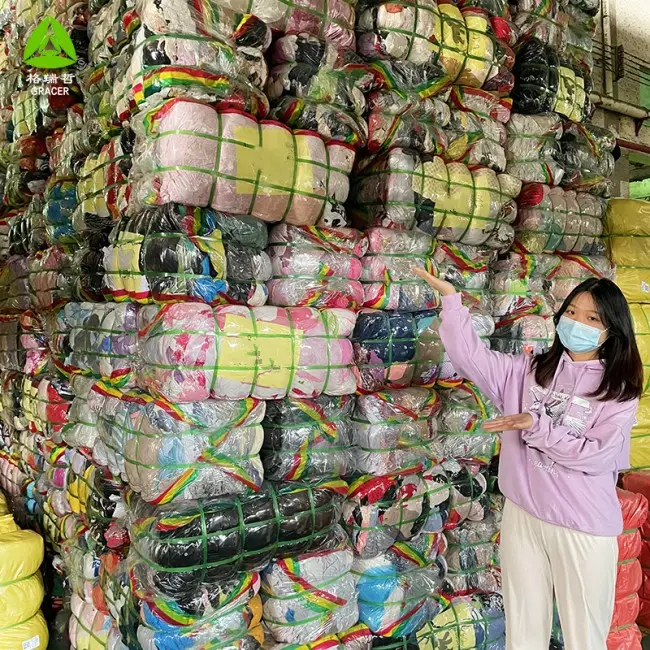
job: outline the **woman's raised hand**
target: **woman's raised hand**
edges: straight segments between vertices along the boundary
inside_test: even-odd
[[[442,296],[451,295],[456,293],[456,289],[451,283],[436,277],[427,272],[423,268],[412,267],[413,273],[429,284],[428,285]]]

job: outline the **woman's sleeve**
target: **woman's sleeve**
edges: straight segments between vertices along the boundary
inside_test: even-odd
[[[504,391],[509,379],[516,375],[523,379],[527,361],[522,355],[514,356],[489,350],[474,330],[469,310],[462,305],[462,297],[460,292],[442,297],[442,320],[440,328],[441,339],[447,353],[456,371],[462,376],[478,385],[481,390],[489,396],[499,410],[503,411]]]
[[[544,412],[533,415],[534,423],[530,430],[522,431],[522,438],[527,445],[541,451],[551,460],[569,469],[582,472],[589,475],[599,475],[613,472],[618,470],[617,462],[626,445],[633,426],[638,405],[638,399],[623,403],[613,402],[607,406],[592,428],[588,429],[582,437],[576,437],[572,429],[564,425],[554,426],[550,417]]]

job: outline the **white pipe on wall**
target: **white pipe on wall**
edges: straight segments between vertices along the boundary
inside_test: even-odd
[[[601,0],[601,25],[602,29],[603,69],[603,86],[605,91],[605,95],[609,97],[613,97],[614,93],[613,72],[612,47],[611,14],[610,0]]]
[[[615,99],[611,97],[603,96],[597,93],[591,93],[590,98],[594,105],[608,111],[620,114],[635,119],[642,119],[640,120],[650,119],[650,111],[644,108]]]

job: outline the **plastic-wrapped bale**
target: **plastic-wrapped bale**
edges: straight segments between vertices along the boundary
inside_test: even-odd
[[[0,303],[3,313],[11,313],[28,310],[31,304],[29,277],[29,268],[28,259],[21,255],[11,255],[4,263],[0,271]]]
[[[551,286],[551,279],[560,265],[560,257],[553,255],[530,255],[519,250],[510,251],[508,256],[496,262],[493,267],[493,275],[490,282],[493,304],[493,315],[497,322],[530,314],[538,314],[549,317],[553,312],[548,296]]]
[[[334,396],[323,395],[311,400],[290,398],[266,402],[266,413],[263,421],[264,433],[264,443],[260,454],[263,462],[265,479],[276,481],[291,481],[323,477],[341,478],[350,473],[353,468],[351,445],[352,437],[352,425],[351,418],[355,405],[355,399],[352,395]]]
[[[629,302],[650,303],[650,267],[646,266],[650,253],[649,239],[650,233],[650,202],[638,200],[617,198],[609,200],[606,219],[606,229],[611,260],[616,266],[616,275],[615,280]]]
[[[520,33],[520,38],[524,38],[534,36],[546,45],[555,50],[559,50],[565,40],[566,18],[562,12],[563,4],[560,0],[515,0],[514,22]]]
[[[618,539],[619,552],[614,613],[607,644],[608,649],[625,648],[631,650],[641,650],[642,635],[636,622],[640,609],[640,601],[638,593],[642,586],[643,578],[642,566],[638,558],[643,548],[640,529],[648,519],[648,500],[641,494],[618,490],[619,501],[623,512],[624,532]]]
[[[48,165],[48,157],[44,139],[40,137],[25,136],[13,141],[11,162],[7,166],[4,191],[4,203],[10,207],[19,207],[26,206],[34,195],[42,194],[45,189],[50,172]]]
[[[271,276],[271,266],[268,256],[263,250],[267,242],[266,225],[248,217],[232,217],[210,210],[172,204],[167,204],[159,208],[148,208],[130,217],[123,217],[111,235],[111,245],[104,249],[104,263],[108,288],[115,301],[128,299],[144,303],[154,302],[163,303],[190,299],[212,304],[237,303],[260,306],[266,302],[267,294],[265,283]]]
[[[500,514],[492,512],[483,521],[467,521],[455,529],[445,532],[449,546],[445,557],[448,565],[447,582],[454,596],[464,596],[476,593],[499,593],[501,589],[501,581],[499,565],[499,548]]]
[[[333,395],[352,394],[357,384],[352,370],[353,358],[352,343],[346,338],[354,332],[355,316],[352,311],[337,309],[319,311],[308,307],[291,308],[226,306],[213,308],[197,303],[164,305],[141,332],[140,347],[142,367],[139,379],[142,386],[153,390],[173,402],[201,401],[208,398],[223,399],[241,399],[251,396],[261,399],[279,399],[286,397],[314,398],[322,393]]]
[[[115,137],[103,146],[100,152],[87,157],[78,173],[77,194],[79,204],[73,215],[73,226],[76,232],[82,234],[108,232],[119,217],[122,205],[127,199],[128,192],[127,179],[132,163],[134,135],[130,129],[125,129],[120,135]]]
[[[295,132],[276,122],[259,122],[247,114],[235,112],[220,112],[211,106],[179,98],[170,100],[137,117],[132,126],[138,135],[134,150],[134,163],[130,176],[132,184],[129,209],[138,210],[144,205],[159,205],[170,202],[207,207],[234,214],[254,216],[268,222],[286,221],[295,225],[344,225],[345,215],[343,204],[347,200],[349,185],[348,177],[354,160],[354,149],[346,144],[333,141],[326,143],[314,132]]]
[[[20,371],[24,371],[25,357],[25,353],[21,341],[22,329],[20,325],[20,317],[17,315],[8,315],[0,314],[0,359],[3,369]]]
[[[642,567],[642,585],[638,592],[640,609],[636,621],[640,626],[647,628],[650,623],[650,519],[645,519],[641,525],[640,531],[641,539],[641,550],[638,554],[640,563]],[[644,496],[646,499],[650,499],[650,473],[646,471],[632,471],[623,475],[622,483],[624,490]],[[636,536],[632,535],[630,542]]]
[[[108,641],[113,625],[111,617],[97,609],[92,601],[85,600],[77,594],[73,593],[70,600],[71,616],[68,629],[71,650],[83,650],[90,648],[101,650],[108,649]]]
[[[496,261],[496,251],[491,249],[474,247],[461,244],[452,244],[444,242],[437,242],[435,248],[433,259],[438,269],[438,276],[452,283],[462,294],[464,304],[472,311],[489,314],[492,312],[492,300],[489,292],[490,268]]]
[[[442,650],[443,648],[451,650],[505,650],[505,616],[502,596],[498,594],[479,594],[469,597],[454,598],[449,605],[422,628],[417,635],[417,647],[421,650]]]
[[[368,2],[361,5],[357,25],[358,37],[357,46],[360,54],[370,59],[386,59],[401,60],[421,66],[436,62],[442,69],[438,88],[454,84],[480,88],[488,78],[495,62],[495,46],[487,13],[471,6],[464,11],[452,4],[438,4],[429,0],[414,5],[399,3],[394,5],[384,2]]]
[[[552,185],[559,185],[565,174],[564,165],[557,161],[561,157],[560,148],[560,141],[563,131],[562,119],[555,113],[532,115],[513,113],[510,120],[506,126],[508,136],[506,141],[507,173],[519,179],[525,183],[548,183]]]
[[[77,204],[76,183],[72,181],[61,181],[47,186],[45,197],[45,210],[44,215],[46,223],[46,237],[49,245],[73,246],[75,240],[72,222],[72,215]]]
[[[527,252],[534,254],[560,252],[567,253],[574,252],[586,255],[602,254],[605,246],[600,239],[603,232],[603,219],[607,205],[604,199],[589,194],[566,191],[558,186],[553,188],[542,184],[529,184],[524,186],[517,200],[519,208],[518,217],[515,227],[517,240]]]
[[[71,290],[70,283],[73,272],[72,257],[58,247],[51,247],[46,250],[30,255],[27,261],[29,272],[29,278],[32,307],[37,311],[47,311],[58,307],[69,299]]]
[[[175,405],[144,393],[131,392],[122,395],[114,408],[100,410],[102,440],[119,440],[125,470],[129,486],[146,501],[157,504],[180,500],[201,499],[228,494],[247,494],[259,490],[263,477],[263,468],[258,454],[263,441],[263,430],[261,424],[265,411],[265,403],[252,398],[237,401],[213,400]],[[100,383],[94,390],[101,392],[106,389]]]
[[[645,393],[650,392],[650,306],[642,304],[630,304],[630,308],[636,340],[644,368],[644,385]]]
[[[141,26],[131,37],[131,46],[123,50],[117,63],[119,81],[113,88],[113,103],[116,107],[116,121],[126,121],[136,111],[146,110],[168,98],[181,96],[217,104],[222,108],[243,110],[260,118],[266,117],[269,106],[263,90],[269,74],[262,50],[255,47],[255,40],[245,47],[238,47],[232,41],[214,37],[204,18],[205,31],[200,34],[176,32],[169,23],[163,23],[162,34],[155,31],[160,24],[152,19],[155,3],[146,1],[149,11],[145,12]],[[261,21],[257,21],[258,46],[265,45],[270,34]],[[185,9],[196,21],[200,8],[185,2],[176,2],[177,10]],[[247,29],[247,20],[243,19],[243,30]],[[186,13],[179,22],[188,17]],[[248,23],[255,20],[248,17]]]
[[[322,636],[343,632],[358,622],[359,616],[356,585],[357,577],[353,571],[353,553],[344,535],[340,546],[289,558],[273,560],[261,573],[261,593],[263,604],[263,623],[265,628],[276,641],[288,643],[304,643],[314,641]]]
[[[435,265],[432,258],[435,244],[433,238],[427,234],[415,231],[398,231],[386,228],[372,228],[367,232],[368,242],[368,249],[361,261],[363,271],[361,276],[364,292],[364,307],[378,309],[402,311],[421,311],[439,307],[439,295],[423,280],[414,276],[411,268],[418,267],[436,275]]]
[[[27,482],[27,477],[22,470],[18,461],[4,451],[0,451],[0,488],[7,494],[13,497],[19,497],[22,493],[22,486]]]
[[[205,595],[200,598],[196,597],[187,601],[179,601],[169,598],[151,596],[146,593],[137,593],[140,600],[140,623],[137,630],[137,641],[142,650],[163,650],[181,647],[191,650],[199,650],[212,643],[225,650],[236,650],[261,647],[264,635],[260,622],[262,614],[262,604],[257,592],[259,588],[259,576],[255,574],[242,574],[237,578],[203,588]]]
[[[359,608],[359,620],[368,626],[373,633],[385,637],[404,637],[414,633],[441,611],[442,605],[434,595],[440,588],[445,578],[447,566],[444,557],[446,542],[444,536],[434,533],[422,533],[410,541],[396,543],[379,556],[371,558],[355,558],[352,570],[358,578],[357,584]]]
[[[408,388],[400,390],[389,390],[381,393],[359,396],[352,419],[352,441],[353,467],[356,472],[378,476],[427,467],[436,456],[435,441],[437,437],[438,422],[436,418],[441,405],[439,396],[432,389],[420,388]]]
[[[319,38],[305,33],[283,36],[274,43],[270,56],[272,65],[266,91],[273,107],[270,115],[296,129],[305,129],[318,132],[325,140],[340,140],[358,148],[367,144],[368,128],[363,116],[366,106],[364,95],[375,83],[375,73],[352,51],[345,50]]]
[[[373,636],[370,630],[364,624],[357,624],[342,633],[327,635],[321,637],[315,641],[308,643],[276,643],[271,639],[266,638],[264,646],[266,650],[317,650],[322,647],[330,648],[333,650],[371,650],[373,640]]]
[[[116,304],[112,303],[101,304],[69,302],[63,309],[63,322],[59,321],[67,335],[67,347],[70,351],[63,362],[69,371],[92,375],[97,378],[103,378],[115,385],[123,387],[133,383],[136,362],[137,330],[139,305],[131,303]]]
[[[516,80],[512,95],[513,101],[513,111],[528,115],[537,115],[554,111],[558,95],[560,82],[559,59],[556,51],[537,38],[530,38],[523,41],[518,50],[514,68],[514,72]],[[545,5],[552,7],[556,5],[556,0],[549,0]],[[523,0],[528,3],[545,1],[543,0]]]
[[[492,339],[492,348],[497,351],[512,354],[522,354],[535,356],[545,353],[551,346],[555,337],[555,327],[552,317],[532,314],[528,314],[520,317],[507,318],[497,323],[494,335]]]
[[[68,422],[68,412],[73,399],[73,395],[68,381],[57,376],[44,376],[40,378],[25,377],[23,385],[23,407],[27,418],[35,429],[58,443],[62,441],[61,435],[63,428]]]
[[[362,258],[368,248],[367,238],[358,231],[348,228],[320,228],[278,224],[270,230],[268,254],[271,260],[272,276],[268,283],[270,304],[281,306],[307,306],[321,308],[343,308],[356,310],[362,306],[364,301],[364,290],[360,280],[362,276]]]
[[[500,435],[483,431],[482,424],[496,416],[497,412],[493,405],[485,398],[474,384],[466,382],[442,394],[442,406],[438,420],[438,430],[433,447],[439,462],[449,459],[462,459],[468,461],[489,464],[500,451]]]
[[[247,497],[229,496],[198,501],[189,501],[153,506],[136,499],[131,505],[129,529],[136,572],[145,588],[181,601],[199,599],[202,585],[216,584],[242,571],[261,569],[273,558],[281,559],[336,546],[342,538],[343,533],[338,524],[342,497],[347,487],[343,481],[325,480],[307,484],[290,482],[274,486],[268,483],[255,495]]]
[[[20,345],[24,349],[25,357],[25,361],[23,369],[25,373],[34,376],[41,374],[47,370],[50,357],[50,349],[48,345],[48,338],[41,317],[33,311],[29,310],[22,313],[19,317],[19,323],[21,328]]]
[[[584,281],[591,278],[603,278],[614,280],[616,270],[607,257],[603,256],[587,256],[575,254],[562,255],[560,265],[551,275],[551,293],[553,310],[557,312],[564,301],[576,287]],[[650,361],[650,348],[647,357]],[[640,332],[637,331],[637,338]]]
[[[562,9],[567,25],[565,32],[565,41],[560,55],[562,59],[574,69],[579,71],[590,83],[594,65],[594,38],[597,28],[596,15],[600,6],[595,9],[585,10],[584,6],[572,2]]]
[[[566,172],[561,185],[567,189],[589,193],[605,197],[610,197],[612,193],[612,177],[614,172],[615,160],[613,153],[617,145],[616,136],[611,130],[598,127],[589,123],[577,123],[571,122],[565,126],[561,142],[561,160]]]
[[[590,117],[593,110],[588,94],[585,88],[585,80],[581,73],[567,66],[560,66],[559,71],[559,81],[558,94],[554,109],[558,113],[563,116],[572,121],[580,122],[584,119]]]
[[[367,148],[369,153],[373,154],[401,147],[428,154],[443,154],[448,144],[448,136],[443,128],[449,125],[451,117],[450,107],[439,97],[428,97],[423,100],[415,90],[389,90],[382,88],[367,95],[369,109],[368,116],[368,139]],[[400,71],[399,64],[388,65],[384,63],[378,68],[386,74]],[[405,80],[398,78],[395,85],[399,88],[405,84]]]
[[[351,484],[343,510],[342,522],[350,536],[356,555],[362,558],[371,558],[380,555],[396,542],[409,541],[421,533],[434,533],[453,528],[466,519],[482,520],[485,515],[482,500],[487,487],[486,478],[477,465],[463,464],[453,460],[431,468],[424,473],[405,473],[381,476],[367,475],[361,476]]]
[[[438,318],[437,312],[403,313],[393,313],[375,310],[364,310],[359,313],[352,337],[355,365],[353,369],[356,377],[358,390],[362,393],[373,393],[388,388],[395,389],[408,387],[412,385],[430,387],[435,384],[443,358],[443,351],[438,334],[435,328]]]
[[[512,242],[510,222],[516,217],[512,201],[521,191],[521,181],[504,174],[499,175],[489,168],[470,169],[462,163],[445,164],[442,158],[422,155],[403,149],[394,149],[360,165],[352,192],[353,215],[361,226],[378,226],[400,229],[410,229],[415,226],[440,240],[477,246],[485,244],[497,249]]]
[[[45,650],[48,644],[48,629],[40,609],[44,594],[43,582],[40,573],[40,566],[43,561],[44,553],[43,538],[32,530],[20,530],[10,513],[0,516],[0,603],[3,613],[2,622],[0,626],[0,649],[5,650],[12,650],[19,647],[28,647],[37,650]]]

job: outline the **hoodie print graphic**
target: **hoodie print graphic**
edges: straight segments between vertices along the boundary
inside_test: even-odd
[[[540,413],[541,409],[551,418],[554,426],[564,425],[570,429],[573,436],[577,438],[583,437],[587,429],[587,423],[593,412],[593,407],[587,398],[569,394],[561,391],[552,390],[547,398],[548,391],[534,383],[530,388],[531,404],[528,411],[535,413]]]

